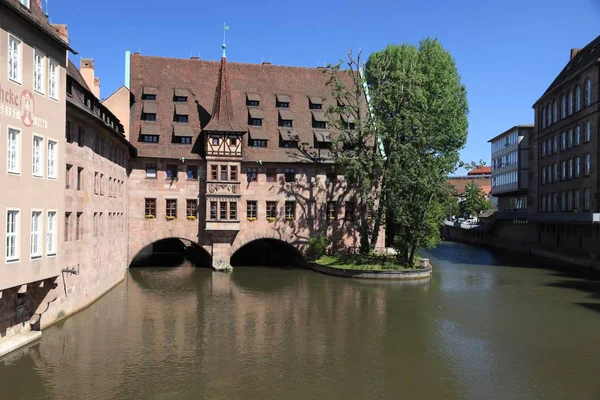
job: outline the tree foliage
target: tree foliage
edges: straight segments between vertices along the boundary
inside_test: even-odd
[[[362,216],[359,226],[361,233],[361,248],[363,252],[375,245],[379,228],[385,220],[389,242],[397,249],[399,262],[412,266],[417,249],[433,247],[439,238],[439,227],[448,209],[452,192],[447,182],[447,175],[455,169],[459,160],[459,150],[465,146],[468,126],[466,90],[460,79],[453,59],[437,40],[425,39],[418,45],[389,45],[385,50],[372,54],[365,66],[363,77],[360,55],[355,60],[350,52],[346,66],[347,77],[339,74],[342,64],[330,66],[331,76],[329,84],[339,104],[329,109],[330,123],[341,133],[333,151],[337,167],[341,169],[349,183],[359,191]],[[368,205],[375,206],[372,222],[366,220]],[[364,102],[365,87],[370,96],[369,109]]]
[[[447,175],[455,169],[459,160],[459,151],[465,146],[468,127],[466,89],[462,83],[453,59],[437,40],[423,39],[418,46],[408,45],[389,45],[385,50],[372,54],[366,66],[366,77],[371,96],[377,134],[382,143],[385,157],[383,180],[386,193],[386,215],[388,231],[401,261],[410,265],[413,261],[416,249],[434,247],[439,237],[439,227],[446,211],[444,206],[451,194],[447,181]]]
[[[461,215],[478,215],[482,212],[494,207],[480,186],[478,186],[474,181],[465,188],[465,191],[459,203],[459,210]]]

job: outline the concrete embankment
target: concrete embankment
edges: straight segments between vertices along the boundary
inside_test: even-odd
[[[334,276],[350,278],[373,279],[404,280],[408,280],[429,279],[432,274],[432,267],[428,259],[421,259],[422,263],[422,267],[409,270],[393,271],[395,270],[370,270],[348,269],[337,268],[313,263],[308,264],[308,268],[318,272]]]

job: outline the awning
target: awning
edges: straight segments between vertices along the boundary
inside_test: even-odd
[[[293,115],[291,111],[287,109],[280,109],[279,112],[279,116],[281,120],[292,120],[294,119]]]
[[[248,108],[249,113],[251,118],[254,119],[263,119],[264,117],[261,109],[255,108]]]
[[[299,137],[297,133],[293,130],[289,129],[279,129],[279,132],[281,137],[283,141],[286,141],[299,142]]]
[[[187,89],[176,88],[174,94],[177,97],[188,97],[189,95],[189,93]]]
[[[323,99],[321,97],[309,96],[310,103],[317,105],[322,105],[323,103]]]
[[[143,124],[142,123],[140,132],[144,135],[159,135],[160,131],[160,127],[158,125],[154,124]]]
[[[276,94],[277,102],[284,103],[290,103],[290,98],[288,95]]]
[[[269,139],[266,131],[262,129],[254,128],[250,128],[249,131],[249,135],[252,140],[267,140]]]
[[[174,124],[173,127],[173,132],[175,136],[193,136],[193,130],[191,126],[187,124]]]
[[[175,114],[180,115],[189,115],[189,108],[187,104],[185,103],[175,103]]]
[[[252,101],[259,101],[261,100],[261,96],[259,94],[255,93],[247,93],[247,100]]]
[[[355,121],[356,121],[354,116],[349,114],[342,114],[341,117],[343,122],[348,123],[355,123]]]
[[[143,113],[148,114],[156,114],[157,112],[157,104],[156,102],[152,102],[144,101],[143,104]]]
[[[315,138],[317,142],[322,143],[331,143],[332,141],[332,137],[330,132],[322,132],[314,131]]]
[[[312,111],[313,119],[318,122],[327,122],[327,118],[324,112],[314,111]]]
[[[157,93],[157,89],[153,87],[143,87],[143,92],[141,93],[151,95],[156,95]]]

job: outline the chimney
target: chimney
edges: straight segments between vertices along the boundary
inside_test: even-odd
[[[94,60],[90,58],[82,58],[80,64],[80,71],[83,78],[89,88],[96,97],[99,98],[99,88],[100,90],[99,79],[97,85],[96,83],[94,74],[95,74]]]
[[[573,60],[578,53],[581,49],[571,49],[570,54],[570,60]]]
[[[57,32],[61,39],[67,43],[69,43],[68,32],[68,30],[67,25],[63,24],[52,24],[53,29]]]
[[[98,77],[94,77],[94,85],[92,89],[92,91],[96,97],[96,98],[100,99],[100,78]]]

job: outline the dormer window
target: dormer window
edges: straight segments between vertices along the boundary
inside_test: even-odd
[[[157,135],[142,135],[142,142],[151,143],[158,143],[159,139],[159,136]]]
[[[156,88],[150,87],[144,87],[143,89],[142,96],[142,100],[148,100],[152,101],[156,100],[157,90]]]
[[[174,120],[176,122],[183,123],[187,123],[188,121],[189,112],[189,108],[187,104],[183,103],[175,103]]]
[[[354,116],[347,114],[342,114],[341,117],[342,121],[342,125],[345,129],[349,129],[351,130],[355,129],[355,120]]]
[[[293,125],[293,115],[291,111],[287,110],[279,110],[279,126],[291,128]]]
[[[318,97],[309,97],[309,109],[312,110],[321,110],[322,108],[323,102],[322,98]]]
[[[252,147],[267,147],[268,135],[261,129],[254,129],[250,128],[249,131],[248,145]]]
[[[323,112],[313,111],[312,114],[312,122],[313,128],[320,129],[326,129],[327,127],[327,119],[324,113]]]
[[[262,126],[262,122],[264,117],[262,112],[260,109],[252,108],[248,108],[249,117],[248,118],[248,125],[257,127]]]
[[[142,118],[140,119],[147,121],[156,121],[157,106],[156,103],[152,102],[144,102],[143,105],[142,114]]]
[[[276,98],[276,107],[279,108],[289,108],[290,103],[290,99],[289,96],[285,95],[277,95]]]
[[[328,132],[316,132],[315,130],[314,134],[315,140],[315,148],[320,149],[331,149],[332,145],[332,138],[330,133]]]
[[[187,102],[188,96],[189,94],[187,89],[175,89],[174,92],[174,96],[173,101],[176,102],[183,102],[183,103]]]
[[[250,107],[257,107],[261,104],[260,103],[261,98],[259,94],[253,93],[247,93],[246,105]]]
[[[290,129],[281,129],[279,130],[280,134],[280,147],[289,148],[298,148],[299,137],[297,133]]]
[[[173,124],[173,143],[184,144],[192,144],[193,131],[191,127],[186,125]]]
[[[191,144],[192,140],[192,137],[190,136],[180,136],[176,139],[179,140],[175,143],[186,144]]]

